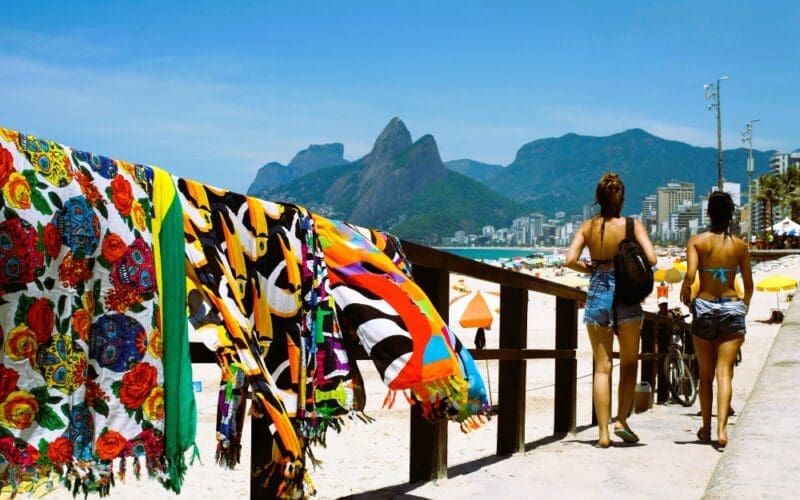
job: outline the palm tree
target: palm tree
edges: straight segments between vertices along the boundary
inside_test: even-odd
[[[798,220],[798,214],[800,214],[800,168],[793,166],[788,168],[787,172],[781,176],[784,181],[784,186],[783,195],[781,203],[784,214],[789,213],[792,220]]]
[[[766,232],[771,232],[774,224],[773,217],[773,206],[781,200],[784,184],[779,176],[773,175],[768,173],[759,177],[758,184],[758,191],[755,198],[764,203],[765,215],[764,213],[765,223],[765,241],[766,239]]]

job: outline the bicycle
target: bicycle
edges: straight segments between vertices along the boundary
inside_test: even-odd
[[[686,352],[686,341],[689,330],[683,321],[684,316],[679,319],[674,320],[671,329],[671,338],[670,345],[665,358],[663,367],[669,389],[674,399],[686,407],[692,406],[697,398],[697,377],[694,370],[695,355]]]

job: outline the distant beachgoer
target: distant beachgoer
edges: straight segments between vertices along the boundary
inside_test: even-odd
[[[658,314],[667,316],[669,312],[668,302],[668,298],[665,296],[661,297],[657,297],[658,310]]]
[[[663,298],[667,298],[669,293],[669,287],[666,283],[665,281],[661,281],[661,282],[656,288],[657,294],[657,298],[659,299],[663,297]]]
[[[727,427],[732,391],[732,380],[736,356],[745,338],[745,319],[753,292],[753,285],[749,249],[744,241],[730,234],[729,227],[735,208],[733,200],[728,193],[716,191],[709,196],[707,211],[711,222],[709,231],[690,237],[687,244],[687,270],[680,293],[681,301],[689,307],[693,314],[692,328],[693,340],[699,368],[699,395],[703,426],[697,432],[698,439],[703,442],[711,442],[711,416],[713,393],[713,382],[716,374],[717,392],[717,434],[719,445],[725,447],[728,441]],[[735,276],[738,269],[741,273],[744,290],[744,298],[739,298],[735,286]],[[699,271],[699,288],[695,299],[691,301],[691,287]]]
[[[600,214],[584,222],[575,234],[567,254],[565,264],[568,268],[591,275],[583,321],[586,325],[593,352],[595,367],[593,382],[593,395],[598,422],[599,438],[597,446],[607,448],[611,443],[608,426],[610,418],[611,398],[610,384],[614,331],[614,316],[612,306],[615,284],[613,260],[620,242],[625,237],[626,219],[620,215],[624,200],[624,186],[617,174],[605,173],[600,180],[595,190],[596,202],[600,207]],[[638,442],[639,438],[630,428],[627,421],[633,402],[636,379],[642,316],[641,304],[621,306],[617,308],[617,326],[620,349],[620,378],[618,394],[618,411],[613,433],[628,443]],[[654,249],[641,222],[636,220],[634,226],[634,232],[636,239],[642,247],[651,266],[655,264],[657,259]],[[586,246],[589,250],[591,262],[577,260]]]

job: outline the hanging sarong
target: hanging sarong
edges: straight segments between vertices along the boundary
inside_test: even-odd
[[[187,451],[192,449],[192,461],[199,453],[195,441],[197,422],[197,408],[192,382],[192,367],[189,349],[188,328],[186,313],[186,297],[185,250],[183,228],[183,214],[172,177],[161,169],[153,167],[154,176],[153,187],[153,197],[154,217],[152,222],[154,238],[154,249],[160,304],[160,322],[162,326],[164,377],[165,433],[165,454],[168,466],[170,486],[176,493],[180,493],[184,475],[188,468],[185,457]]]
[[[446,417],[457,420],[465,431],[479,425],[481,416],[489,407],[484,384],[469,352],[444,323],[426,295],[410,278],[410,265],[404,255],[397,239],[387,234],[354,226],[315,215],[316,226],[329,271],[331,286],[340,322],[344,330],[354,332],[372,359],[387,386],[393,390],[409,390],[422,407],[422,414],[432,419]]]
[[[271,203],[180,178],[178,185],[185,214],[186,256],[192,267],[192,278],[208,307],[202,309],[200,324],[220,322],[223,336],[217,343],[217,354],[223,373],[218,420],[218,462],[230,466],[238,463],[246,383],[251,384],[256,409],[269,419],[274,430],[272,462],[264,471],[266,491],[275,496],[298,496],[314,491],[305,471],[304,454],[309,442],[324,441],[324,429],[330,425],[338,426],[338,417],[351,410],[353,394],[349,364],[333,314],[333,304],[329,295],[325,262],[314,237],[313,218],[301,207]]]
[[[151,169],[87,153],[0,128],[0,322],[3,343],[0,364],[0,485],[14,488],[27,477],[34,481],[55,474],[75,491],[108,493],[113,480],[113,460],[121,457],[120,473],[125,473],[125,457],[132,457],[137,476],[143,460],[149,474],[169,484],[168,467],[164,455],[164,397],[162,355],[151,227]]]

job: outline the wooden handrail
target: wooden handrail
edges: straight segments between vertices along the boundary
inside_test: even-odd
[[[449,315],[449,277],[452,272],[500,285],[500,306],[499,349],[469,350],[475,360],[494,360],[498,361],[497,442],[497,455],[505,455],[524,450],[526,362],[532,359],[553,359],[555,363],[554,379],[555,393],[553,434],[575,432],[576,406],[578,306],[586,301],[586,291],[536,277],[497,267],[403,240],[403,248],[411,263],[414,280],[423,290],[446,323]],[[419,404],[411,407],[409,474],[410,482],[433,480],[447,476],[447,421],[429,422],[419,412]],[[556,297],[554,349],[527,349],[527,303],[529,290]],[[659,361],[664,355],[666,345],[659,351],[655,347],[664,343],[667,335],[659,335],[673,321],[657,314],[645,312],[642,339],[642,379],[658,387],[659,402],[666,387],[660,376]],[[253,472],[261,468],[269,458],[270,436],[263,419],[252,418],[252,450],[251,467]],[[191,356],[194,363],[215,363],[216,356],[201,344],[191,344]],[[251,480],[251,499],[262,498],[264,493],[258,481]],[[371,359],[361,347],[355,347],[350,354],[355,361]]]

